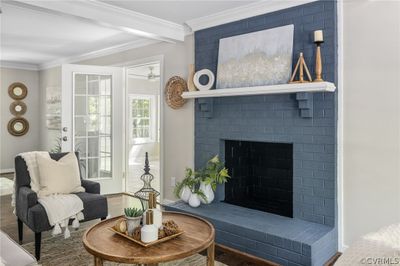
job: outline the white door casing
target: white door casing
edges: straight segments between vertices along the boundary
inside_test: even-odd
[[[62,152],[75,151],[77,140],[86,144],[81,157],[85,161],[84,178],[88,176],[89,169],[92,164],[98,168],[101,163],[110,167],[109,171],[98,169],[98,175],[92,174],[89,179],[100,183],[102,194],[122,193],[123,145],[123,97],[124,93],[123,80],[123,68],[113,67],[93,66],[66,64],[62,66],[62,130],[61,134],[62,138]],[[98,134],[93,139],[97,139],[98,149],[94,159],[90,157],[88,144],[92,136],[88,136],[88,128],[92,117],[97,120]],[[111,114],[102,116],[99,111],[89,115],[88,107],[89,98],[96,100],[94,106],[99,106],[101,96],[104,96],[104,102],[106,106],[107,97],[111,99]],[[99,92],[97,96],[89,94],[89,79],[98,77],[98,84],[101,82],[106,82],[110,88],[107,95],[100,95],[100,88],[97,88]],[[78,78],[86,77],[86,93],[82,95],[76,93],[76,82],[78,82]],[[86,110],[84,115],[76,115],[75,104],[76,99],[81,99],[82,97],[85,102],[85,106]],[[79,137],[75,123],[79,117],[84,120],[85,136]],[[109,157],[101,157],[102,153],[100,147],[103,143],[102,140],[112,142],[107,144],[111,152],[111,158],[107,155],[102,154]],[[110,124],[111,129],[107,129],[112,134],[102,135],[100,121],[108,121],[102,124],[103,128]],[[94,162],[90,165],[89,161]],[[106,174],[110,172],[110,176]]]

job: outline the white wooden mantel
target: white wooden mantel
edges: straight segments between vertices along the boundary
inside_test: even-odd
[[[220,89],[216,89],[203,91],[183,92],[182,97],[186,99],[195,98],[221,97],[240,96],[260,95],[275,94],[283,94],[303,92],[335,92],[336,87],[333,83],[327,82],[313,82],[309,83],[298,83],[284,84],[264,86],[246,87],[236,88]]]
[[[313,92],[334,92],[336,88],[335,84],[328,82],[312,82],[310,83],[295,83],[265,86],[245,87],[239,88],[217,89],[203,91],[183,92],[182,97],[186,99],[199,98],[199,109],[202,117],[212,118],[213,114],[213,98],[218,97],[245,96],[276,94],[287,94],[296,93],[296,99],[298,102],[298,107],[300,111],[300,116],[304,118],[313,118]]]

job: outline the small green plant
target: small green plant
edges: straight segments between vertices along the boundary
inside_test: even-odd
[[[228,178],[230,178],[229,173],[228,175],[228,170],[220,160],[218,154],[211,159],[207,162],[206,167],[199,170],[197,174],[198,178],[206,184],[212,185],[211,186],[214,191],[215,191],[217,186],[217,184],[222,184],[227,182]]]
[[[124,212],[127,217],[139,217],[143,215],[143,210],[139,209],[132,207],[134,208],[124,208]]]
[[[199,188],[200,181],[210,185],[215,192],[217,184],[222,184],[227,182],[230,177],[228,173],[228,169],[224,167],[224,163],[221,162],[218,155],[217,155],[210,159],[207,163],[205,167],[200,169],[197,172],[190,168],[186,168],[185,173],[185,177],[182,181],[177,183],[174,190],[174,194],[178,199],[182,190],[186,185],[192,192],[198,195],[204,199],[205,195]]]
[[[174,189],[174,194],[178,199],[180,196],[180,194],[183,188],[186,186],[192,191],[196,188],[195,187],[199,182],[199,181],[195,176],[195,172],[190,168],[186,168],[185,171],[185,177],[182,181],[177,183]]]

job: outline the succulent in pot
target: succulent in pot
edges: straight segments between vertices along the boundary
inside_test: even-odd
[[[134,208],[125,208],[124,211],[127,225],[127,229],[128,235],[132,236],[135,229],[136,228],[140,226],[141,221],[143,214],[143,210],[139,209],[132,207]]]

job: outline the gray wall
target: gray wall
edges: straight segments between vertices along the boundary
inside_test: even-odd
[[[219,153],[223,157],[223,139],[275,142],[293,143],[294,154],[293,185],[293,213],[294,217],[335,227],[336,220],[336,93],[314,93],[313,98],[313,118],[307,118],[301,117],[296,98],[303,95],[290,94],[258,96],[215,98],[213,104],[213,116],[207,119],[199,109],[204,100],[196,100],[195,133],[195,167],[200,167],[212,156]],[[196,32],[195,41],[196,70],[207,68],[216,73],[217,65],[219,39],[227,37],[290,24],[294,24],[294,43],[293,64],[295,64],[299,53],[303,52],[311,72],[313,72],[315,46],[312,40],[314,30],[323,29],[325,42],[322,47],[324,64],[324,79],[331,82],[337,83],[336,14],[336,5],[334,1],[319,1],[203,30]],[[221,198],[223,193],[222,188],[218,193]]]
[[[343,69],[344,73],[343,88],[344,127],[343,131],[344,149],[343,181],[344,245],[350,245],[361,236],[387,225],[400,222],[400,69],[400,1],[344,1],[344,64]]]
[[[38,71],[1,68],[1,95],[0,93],[1,101],[1,127],[0,131],[1,137],[1,149],[0,168],[2,172],[9,171],[14,169],[14,157],[19,153],[28,151],[37,150],[40,148],[39,141],[39,134],[40,130],[39,123],[39,92],[39,75]],[[29,123],[29,130],[27,134],[19,137],[13,136],[8,133],[7,126],[10,119],[14,117],[9,110],[10,105],[14,100],[8,96],[8,86],[15,82],[22,82],[27,86],[28,92],[27,97],[23,101],[27,106],[27,111],[23,116]]]

